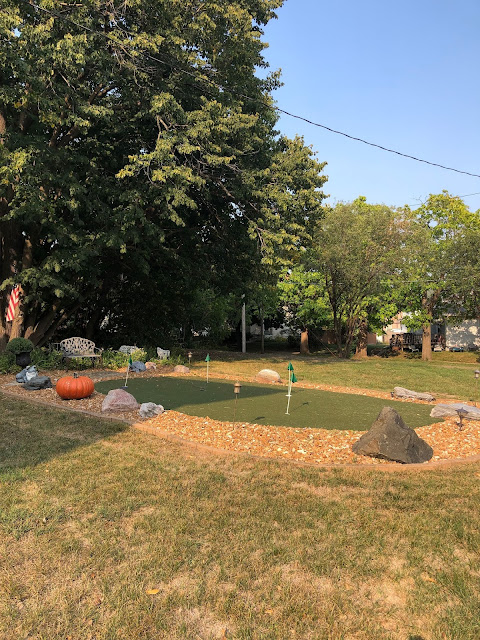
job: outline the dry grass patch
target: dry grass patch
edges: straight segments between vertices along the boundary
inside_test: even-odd
[[[477,570],[480,539],[479,465],[426,473],[385,475],[376,472],[303,468],[275,462],[214,455],[128,430],[125,426],[2,400],[4,420],[0,434],[0,638],[39,640],[144,640],[152,638],[248,640],[321,639],[407,640],[416,636],[428,640],[480,637],[480,577]]]

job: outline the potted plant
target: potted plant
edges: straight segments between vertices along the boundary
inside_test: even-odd
[[[12,338],[8,343],[5,349],[6,352],[11,353],[15,355],[16,363],[18,366],[25,367],[31,363],[31,359],[30,354],[34,347],[33,343],[29,340],[24,338]]]

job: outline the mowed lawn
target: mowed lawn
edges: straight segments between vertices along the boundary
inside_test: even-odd
[[[463,640],[480,638],[480,464],[420,472],[393,472],[313,468],[272,461],[258,461],[245,456],[218,456],[128,429],[123,425],[1,398],[0,456],[0,636],[3,640],[24,639],[47,640],[256,639],[263,639]]]
[[[243,382],[235,411],[235,395],[230,381],[210,379],[209,383],[195,378],[153,377],[149,378],[129,379],[128,390],[139,402],[153,402],[161,404],[168,410],[173,409],[189,415],[206,416],[217,420],[232,421],[235,413],[236,420],[250,423],[305,428],[368,430],[384,406],[391,406],[400,414],[408,426],[414,428],[433,423],[439,419],[430,418],[431,406],[350,394],[306,389],[293,385],[288,415],[286,414],[287,404],[286,385],[264,385]],[[112,389],[123,387],[124,381],[116,379],[98,383],[95,390],[105,394]]]
[[[210,373],[213,378],[217,374],[226,374],[248,378],[253,377],[263,368],[271,368],[279,372],[283,379],[288,379],[287,367],[289,362],[293,363],[297,378],[308,382],[339,386],[392,391],[396,385],[423,392],[427,391],[442,397],[452,397],[480,402],[480,391],[473,372],[480,367],[480,363],[476,361],[477,353],[433,353],[433,362],[424,362],[418,358],[398,357],[385,358],[376,356],[363,360],[341,360],[332,356],[303,356],[290,352],[271,353],[262,355],[254,353],[243,354],[221,351],[211,353]],[[192,370],[203,375],[206,369],[204,358],[207,352],[194,352]]]

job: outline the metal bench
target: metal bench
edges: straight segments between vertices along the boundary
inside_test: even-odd
[[[59,344],[59,349],[62,353],[62,361],[74,358],[90,358],[94,367],[97,359],[102,360],[102,349],[96,347],[94,343],[87,339],[79,337],[72,337],[62,340]]]

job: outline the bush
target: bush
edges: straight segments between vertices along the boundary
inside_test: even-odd
[[[15,360],[14,354],[7,352],[0,354],[0,374],[9,374],[16,373],[20,371],[20,367],[16,365]]]
[[[59,351],[50,351],[44,348],[35,348],[31,354],[32,364],[37,366],[38,369],[53,370],[64,368],[65,365],[62,361],[62,353]]]
[[[10,340],[7,345],[5,350],[7,353],[11,353],[17,355],[21,353],[27,352],[31,352],[34,348],[33,344],[30,340],[23,338],[15,338]]]

